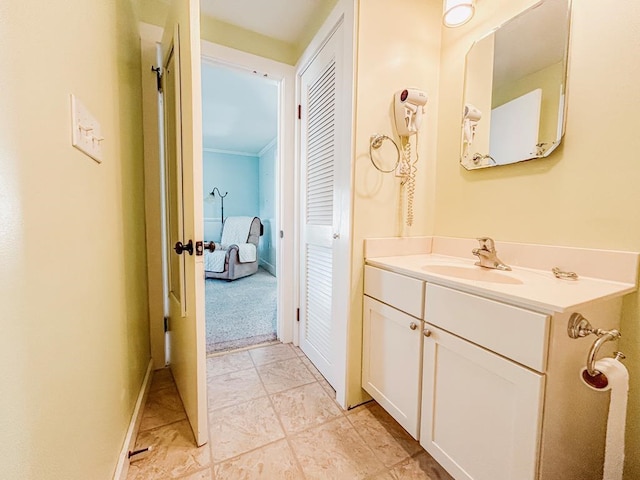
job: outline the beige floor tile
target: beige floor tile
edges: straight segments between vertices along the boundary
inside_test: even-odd
[[[300,357],[300,358],[303,363],[310,371],[317,380],[324,380],[324,378],[322,375],[312,362],[305,356],[304,357]]]
[[[174,387],[174,380],[172,376],[171,370],[168,368],[162,368],[152,372],[152,378],[150,387],[148,392],[155,392],[164,388]]]
[[[298,356],[302,357],[306,357],[306,356],[302,350],[297,346],[291,345],[291,347]]]
[[[329,383],[326,379],[322,378],[323,379],[318,380],[320,384],[327,393],[333,398],[335,398],[336,394],[335,390]]]
[[[268,393],[275,393],[317,381],[314,377],[298,358],[294,357],[289,359],[256,367],[266,389]]]
[[[368,446],[373,450],[379,460],[383,462],[386,466],[390,467],[422,450],[418,442],[411,437],[378,403],[371,403],[367,407],[349,413],[347,417]]]
[[[335,402],[336,398],[336,392],[329,382],[324,378],[320,372],[312,362],[306,357],[301,357],[300,359],[311,372],[313,376],[317,379],[320,385]],[[336,400],[336,405],[341,408]]]
[[[323,378],[324,379],[318,380],[318,382],[331,399],[333,399],[337,406],[338,405],[342,410],[342,408],[338,403],[336,399],[336,392],[330,384]]]
[[[221,480],[291,480],[303,480],[304,477],[296,461],[286,440],[281,440],[276,442],[216,465],[215,470],[215,480]]]
[[[283,344],[281,343],[248,350],[256,366],[291,358],[297,358],[296,354],[289,344]]]
[[[423,452],[403,462],[389,471],[386,476],[375,477],[375,480],[454,480],[427,452]]]
[[[127,480],[140,480],[173,479],[197,472],[210,465],[210,454],[208,446],[196,447],[192,432],[188,422],[185,420],[180,422],[139,433],[136,443],[135,449],[153,446],[152,452],[146,458],[130,464]]]
[[[347,419],[343,417],[317,427],[310,429],[291,437],[291,444],[307,479],[334,480],[358,480],[374,474],[384,468],[383,464],[379,462],[374,454],[358,435],[353,427]]]
[[[392,476],[389,470],[387,469],[370,476],[366,477],[366,479],[364,480],[398,480],[393,476]]]
[[[314,382],[303,386],[272,395],[271,398],[275,409],[287,433],[295,433],[313,426],[319,425],[331,419],[338,417],[342,415],[342,411],[328,395],[318,383]]]
[[[179,480],[214,480],[213,471],[212,467],[210,467],[200,471],[183,477],[179,477]]]
[[[208,405],[209,411],[234,405],[267,395],[256,370],[254,368],[246,370],[243,370],[209,378],[207,387],[208,393]]]
[[[186,418],[186,416],[182,403],[175,385],[171,384],[170,386],[150,393],[143,411],[142,418],[140,425],[140,431],[144,431],[181,420]]]
[[[207,359],[207,376],[210,377],[235,372],[241,370],[252,368],[254,366],[248,351],[240,351],[219,356],[209,357]]]
[[[214,462],[219,462],[252,450],[284,437],[284,433],[268,398],[264,397],[226,408],[212,411],[209,415],[209,425],[211,450]]]
[[[454,480],[374,401],[345,413],[335,400],[335,391],[297,347],[277,344],[207,359],[208,375],[210,442],[206,447],[196,447],[169,369],[155,370],[135,448],[153,445],[155,450],[146,458],[132,464],[127,478],[131,480],[177,479],[184,480],[264,479],[269,480],[335,479],[406,480]],[[289,434],[290,443],[285,440],[280,421]]]

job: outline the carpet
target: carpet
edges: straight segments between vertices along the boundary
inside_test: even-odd
[[[217,279],[205,279],[206,329],[207,354],[244,347],[276,339],[277,303],[277,279],[264,269],[260,268],[256,274],[230,282]]]

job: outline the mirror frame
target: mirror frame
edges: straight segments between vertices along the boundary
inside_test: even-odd
[[[546,148],[541,144],[536,145],[538,149],[537,154],[530,157],[515,160],[508,163],[497,163],[489,154],[473,153],[470,158],[465,159],[464,138],[464,114],[469,78],[468,72],[469,64],[469,56],[475,47],[482,41],[497,33],[502,28],[509,23],[518,19],[548,2],[557,0],[540,0],[516,15],[504,21],[476,40],[471,44],[465,56],[464,77],[462,97],[463,97],[463,107],[460,140],[460,165],[469,171],[473,170],[499,166],[510,165],[527,161],[548,157],[561,143],[565,133],[566,127],[568,87],[568,65],[570,54],[571,24],[572,16],[572,0],[563,0],[566,4],[565,18],[567,28],[562,63],[561,80],[561,95],[558,105],[558,111],[561,116],[558,120],[559,134],[553,142],[548,143]]]

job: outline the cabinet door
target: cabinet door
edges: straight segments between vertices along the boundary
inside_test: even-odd
[[[540,439],[544,376],[426,323],[425,328],[431,332],[424,342],[423,388],[421,426],[421,445],[457,480],[532,480],[536,478]]]
[[[369,297],[364,296],[363,352],[363,372],[362,387],[410,434],[418,440],[419,431],[419,415],[421,384],[422,321],[415,318]]]

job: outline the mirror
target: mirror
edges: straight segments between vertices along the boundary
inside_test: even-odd
[[[548,156],[558,147],[564,133],[565,104],[570,13],[570,0],[543,0],[500,26],[473,44],[466,56],[461,144],[461,165],[469,170],[509,164]]]

